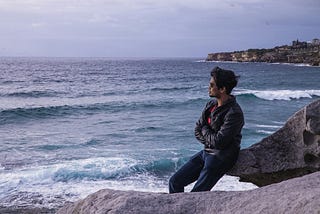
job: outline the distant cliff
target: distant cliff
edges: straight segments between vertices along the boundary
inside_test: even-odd
[[[278,46],[273,48],[267,49],[250,49],[243,51],[226,52],[216,53],[211,53],[207,55],[206,61],[225,61],[248,62],[257,62],[280,63],[300,63],[309,64],[315,66],[320,66],[320,43],[319,39],[313,39],[312,42],[301,42],[297,40],[292,42],[292,45],[288,45]]]

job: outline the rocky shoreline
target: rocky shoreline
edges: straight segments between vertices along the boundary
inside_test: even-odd
[[[268,49],[250,49],[243,51],[212,53],[208,54],[206,61],[223,61],[246,62],[256,62],[279,63],[284,63],[307,64],[313,66],[320,66],[320,44],[319,39],[313,39],[312,42],[307,42],[293,41],[291,45],[283,45]]]
[[[217,191],[190,193],[180,193],[174,194],[127,191],[121,191],[105,189],[92,194],[82,200],[66,205],[58,210],[57,214],[76,213],[130,213],[134,214],[165,213],[182,213],[186,214],[203,213],[320,213],[320,99],[303,108],[291,117],[282,128],[270,136],[246,149],[241,150],[237,165],[227,174],[238,176],[244,181],[249,181],[261,187],[246,191]]]
[[[160,213],[231,213],[320,213],[320,100],[316,100],[303,108],[290,117],[284,126],[275,133],[246,149],[242,149],[236,165],[227,174],[240,177],[240,181],[252,182],[261,188],[244,191],[216,191],[192,193],[179,193],[175,194],[112,190],[104,189],[90,195],[83,199],[76,202],[66,202],[63,207],[49,208],[15,207],[0,207],[0,213],[10,214],[15,213],[27,214],[32,213],[56,213],[60,214],[77,213],[135,213],[139,214]]]

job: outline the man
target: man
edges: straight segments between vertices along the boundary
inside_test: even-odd
[[[196,124],[195,131],[195,136],[198,141],[204,145],[204,149],[196,154],[171,177],[169,181],[169,193],[184,192],[184,187],[193,182],[197,181],[191,191],[193,192],[204,191],[209,191],[227,171],[233,167],[237,160],[240,148],[240,144],[242,136],[241,131],[244,124],[244,118],[243,113],[235,98],[231,93],[232,89],[237,85],[238,78],[233,71],[222,69],[216,66],[211,72],[211,77],[209,87],[209,96],[217,98],[207,103],[200,118]]]

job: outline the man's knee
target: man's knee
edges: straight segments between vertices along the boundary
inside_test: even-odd
[[[176,174],[174,174],[169,180],[169,193],[172,193],[183,192],[184,186],[180,183],[178,178]]]
[[[177,174],[175,174],[171,176],[169,180],[169,184],[170,186],[174,186],[178,184],[179,182],[178,183],[178,179],[176,175]]]

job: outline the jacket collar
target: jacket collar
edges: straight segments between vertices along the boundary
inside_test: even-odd
[[[215,111],[214,112],[220,111],[220,110],[225,108],[235,103],[236,101],[236,97],[232,95],[230,95],[230,98],[221,105],[222,106],[217,107]],[[217,103],[216,99],[213,100],[212,101],[211,99],[210,104],[207,109],[211,108],[213,105],[217,105]]]
[[[230,94],[230,98],[223,103],[221,107],[222,107],[229,104],[236,102],[236,100],[235,96],[231,95]]]

